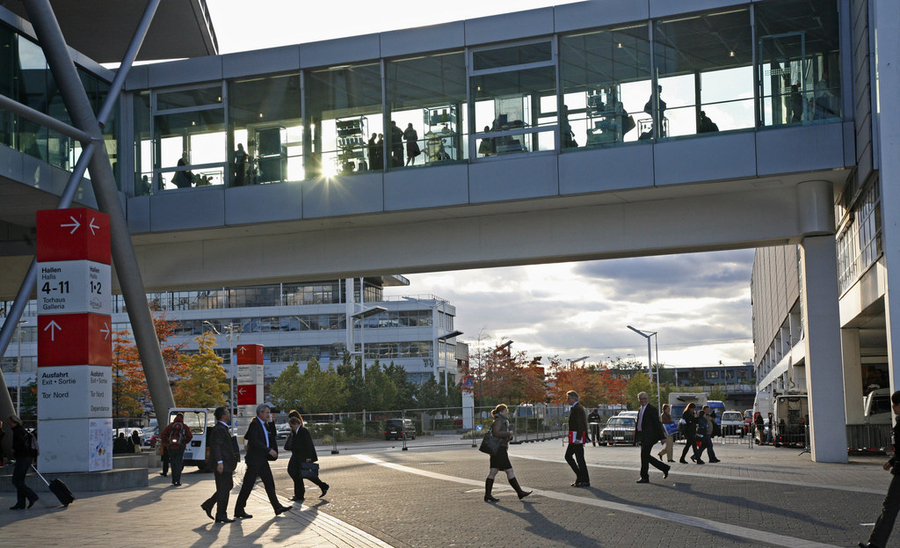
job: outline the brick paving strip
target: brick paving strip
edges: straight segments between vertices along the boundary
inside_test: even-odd
[[[557,500],[604,508],[616,511],[664,520],[687,526],[779,546],[790,546],[800,548],[836,548],[835,545],[826,544],[710,520],[663,510],[612,502],[566,494],[553,491],[536,489],[533,496],[538,495]],[[368,455],[355,455],[359,460],[398,471],[435,479],[483,488],[484,480],[475,480],[422,470],[403,465],[383,461]],[[840,487],[841,489],[868,492],[870,490],[852,489]],[[822,485],[808,484],[799,484],[804,486],[823,487]],[[609,468],[631,469],[632,468],[610,466]],[[749,478],[734,478],[746,481]],[[526,485],[522,488],[530,489]]]

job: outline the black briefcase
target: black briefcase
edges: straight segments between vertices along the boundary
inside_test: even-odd
[[[67,507],[71,503],[75,500],[75,496],[67,486],[60,480],[58,478],[48,482],[32,464],[32,468],[40,478],[47,485],[49,489],[58,499],[60,503]]]

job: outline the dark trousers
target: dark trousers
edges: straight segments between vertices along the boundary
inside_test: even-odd
[[[590,426],[590,431],[591,441],[594,446],[599,440],[599,433],[600,431],[599,424],[591,423]]]
[[[706,450],[708,459],[713,461],[717,460],[713,447],[712,440],[710,436],[703,436],[698,454],[698,458],[702,456],[703,451]]]
[[[211,507],[216,506],[216,519],[227,519],[227,508],[230,492],[233,487],[233,472],[226,470],[221,474],[214,470],[214,475],[215,479],[216,491],[203,505],[205,507]]]
[[[589,483],[589,476],[584,457],[584,444],[578,444],[570,443],[567,448],[565,455],[565,459],[575,473],[577,482]]]
[[[21,457],[16,458],[11,481],[17,490],[17,506],[25,506],[26,499],[29,501],[36,500],[38,497],[34,491],[25,484],[25,478],[29,470],[32,463],[32,457]]]
[[[172,473],[172,483],[180,483],[181,474],[184,466],[183,464],[183,460],[185,449],[170,449],[168,450]]]
[[[685,446],[681,456],[681,460],[684,460],[687,453],[691,448],[693,456],[699,458],[699,456],[696,444],[696,436],[686,436]]]
[[[167,475],[169,468],[169,454],[167,448],[163,447],[161,455],[162,471],[162,475]]]
[[[900,475],[892,475],[892,479],[882,506],[882,512],[877,519],[868,540],[869,544],[881,548],[885,547],[889,538],[897,516],[900,511]]]
[[[289,462],[287,470],[293,481],[295,498],[303,498],[305,495],[305,490],[304,479],[308,479],[322,489],[327,488],[327,484],[316,476],[308,478],[303,478],[301,472],[301,465],[305,460],[295,456],[292,456]]]
[[[246,472],[242,481],[242,486],[237,499],[235,509],[235,513],[239,513],[243,512],[247,501],[257,479],[260,479],[263,483],[270,502],[274,510],[281,507],[281,505],[277,497],[273,476],[268,461],[264,460],[261,462],[247,462]]]
[[[668,470],[668,466],[664,464],[651,454],[653,447],[658,440],[650,439],[650,436],[644,436],[642,432],[638,432],[641,446],[641,458],[640,479],[649,479],[649,465],[652,465],[660,471],[664,471]]]

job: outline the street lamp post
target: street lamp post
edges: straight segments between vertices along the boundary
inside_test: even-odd
[[[362,379],[365,380],[365,371],[366,367],[364,341],[364,319],[371,316],[384,312],[387,312],[387,308],[380,306],[373,306],[356,313],[351,316],[354,319],[360,319],[360,352],[362,371]]]
[[[17,375],[16,410],[17,416],[21,418],[21,391],[22,387],[21,374],[21,359],[22,325],[28,322],[24,320],[19,320],[17,324],[17,356],[16,369]]]
[[[645,332],[637,329],[630,325],[626,326],[631,330],[645,338],[647,340],[648,350],[648,371],[652,376],[652,360],[651,337],[657,336],[657,372],[656,374],[658,409],[661,409],[660,394],[660,390],[658,352],[658,333],[656,332],[645,333]]]
[[[233,431],[236,426],[236,403],[234,397],[236,376],[235,375],[236,360],[234,348],[236,342],[239,342],[240,336],[240,331],[235,332],[235,327],[233,323],[230,323],[222,328],[227,331],[225,336],[229,344],[229,357],[231,373],[229,383],[230,387],[229,410],[232,417],[231,426]],[[223,335],[209,320],[202,321],[218,336]]]
[[[587,359],[591,356],[586,355],[575,359],[567,359],[570,368],[571,367],[576,363]]]

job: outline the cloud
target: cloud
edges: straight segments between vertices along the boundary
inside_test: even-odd
[[[646,362],[646,341],[625,327],[630,324],[640,329],[659,332],[660,361],[677,365],[710,365],[718,362],[737,363],[752,359],[751,316],[749,284],[753,250],[735,251],[545,265],[409,275],[411,287],[391,290],[400,293],[433,293],[450,300],[457,308],[455,327],[466,333],[460,339],[476,346],[480,336],[487,345],[512,338],[515,350],[524,350],[531,355],[571,357],[590,355],[592,362],[631,355]]]

